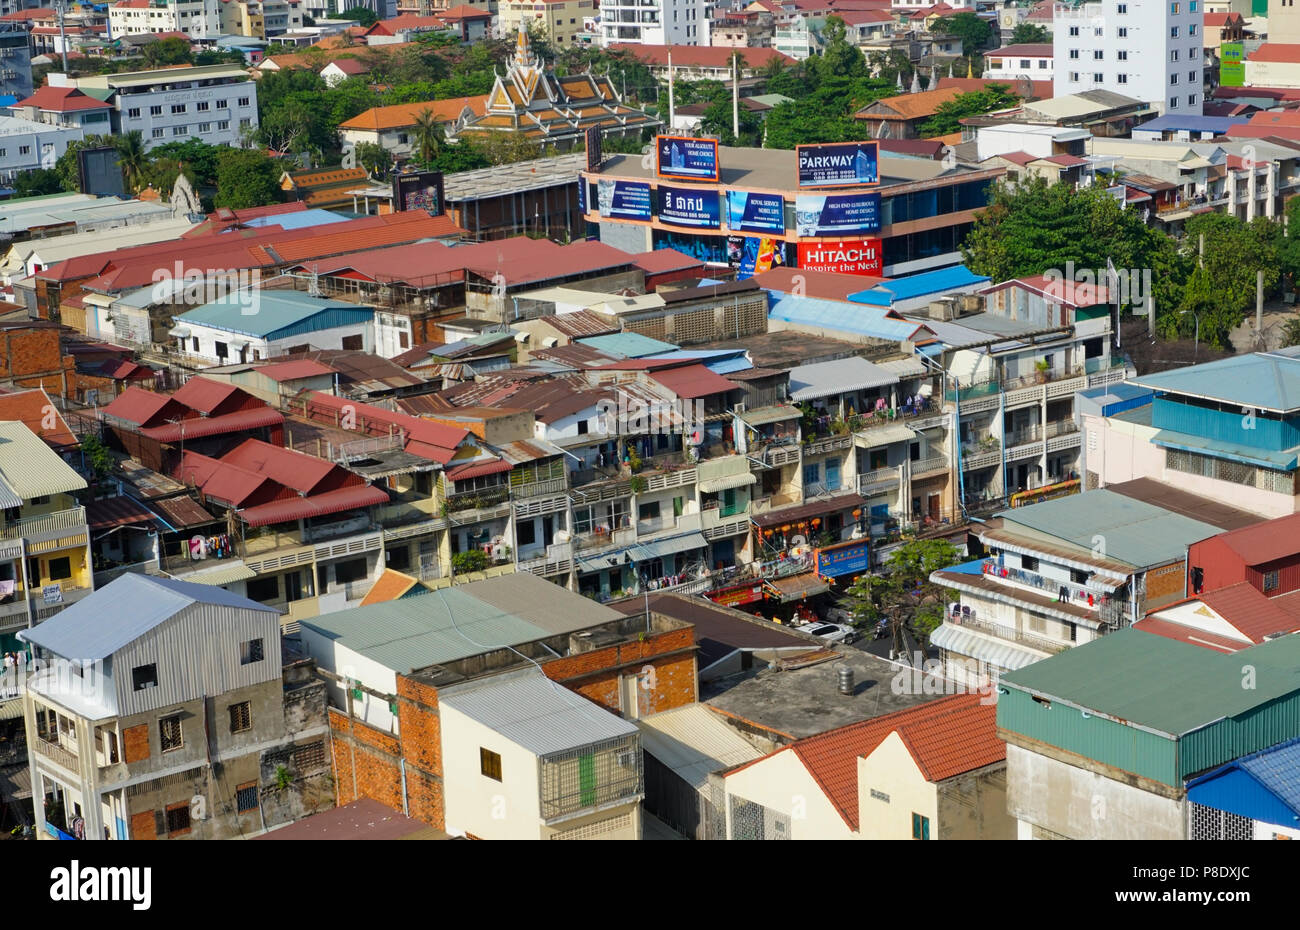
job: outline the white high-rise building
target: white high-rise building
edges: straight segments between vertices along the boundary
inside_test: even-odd
[[[632,43],[650,45],[685,45],[710,46],[710,4],[702,0],[604,0],[600,6],[600,41],[603,46],[619,43]]]
[[[1055,69],[1054,90],[1057,97],[1088,90],[1103,89],[1149,102],[1165,114],[1202,114],[1204,70],[1202,43],[1203,6],[1201,0],[1104,0],[1073,5],[1062,3],[1055,5],[1053,28]]]
[[[108,8],[110,37],[165,32],[181,32],[192,38],[211,38],[221,35],[221,0],[120,0]]]

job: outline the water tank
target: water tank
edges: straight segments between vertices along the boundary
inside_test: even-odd
[[[854,693],[854,671],[851,666],[841,666],[838,670],[838,690],[840,694],[851,695]]]

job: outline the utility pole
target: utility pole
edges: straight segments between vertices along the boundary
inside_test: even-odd
[[[675,115],[675,103],[674,74],[672,60],[671,44],[668,47],[668,79],[669,101],[669,132],[674,131]]]
[[[735,52],[732,57],[733,85],[733,132],[734,144],[739,145],[739,124],[738,109],[739,105],[738,68],[739,53]]]
[[[68,70],[67,53],[67,44],[64,20],[66,0],[56,0],[57,4],[56,9],[59,27],[59,32],[60,50],[63,74],[67,74]]]

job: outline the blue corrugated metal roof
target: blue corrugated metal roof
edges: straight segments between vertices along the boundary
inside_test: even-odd
[[[682,350],[646,357],[650,360],[698,360],[716,374],[723,375],[752,368],[753,364],[746,356],[746,349],[737,350]]]
[[[1300,739],[1294,739],[1264,751],[1238,759],[1188,782],[1188,798],[1195,803],[1265,822],[1293,828],[1300,824]]]
[[[1109,416],[1150,404],[1154,395],[1151,390],[1135,385],[1124,383],[1082,390],[1078,392],[1080,396],[1098,402],[1102,416]]]
[[[303,211],[269,216],[258,217],[241,224],[247,227],[259,227],[279,226],[286,230],[290,230],[344,222],[347,218],[323,209],[308,209]]]
[[[626,358],[643,358],[662,355],[678,348],[672,344],[651,338],[635,332],[628,331],[612,334],[578,339],[577,342],[605,352],[622,356]]]
[[[1258,410],[1289,412],[1300,410],[1300,359],[1279,353],[1252,353],[1148,375],[1133,379],[1131,383],[1160,392],[1167,392],[1221,401]]]
[[[849,301],[877,306],[890,306],[895,302],[990,282],[987,276],[976,275],[963,265],[954,266],[896,279],[882,283],[868,290],[849,295]]]
[[[922,324],[904,320],[886,319],[886,308],[791,295],[782,295],[775,299],[769,312],[769,319],[806,325],[898,341],[911,339]]]
[[[198,324],[235,333],[268,339],[365,322],[373,318],[373,309],[352,303],[319,298],[292,291],[260,290],[254,295],[257,299],[251,303],[247,292],[232,294],[172,318],[177,322]]]
[[[1152,438],[1152,443],[1157,446],[1210,455],[1259,467],[1289,471],[1295,469],[1297,462],[1296,449],[1277,452],[1255,447],[1228,443],[1218,439],[1207,438],[1169,430],[1160,430]]]
[[[959,565],[951,566],[943,571],[961,574],[982,575],[983,571],[984,559],[976,559]]]
[[[1249,122],[1249,117],[1220,117],[1189,114],[1168,114],[1134,127],[1134,132],[1158,132],[1183,130],[1194,131],[1212,131],[1218,133],[1226,133],[1231,127]]]
[[[204,603],[276,613],[280,611],[213,585],[198,584],[132,573],[128,573],[29,630],[20,631],[20,639],[42,647],[63,658],[95,660],[104,659],[193,603]]]

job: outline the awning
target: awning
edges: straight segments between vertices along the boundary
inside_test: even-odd
[[[1266,449],[1207,439],[1189,434],[1161,429],[1150,439],[1154,445],[1226,459],[1272,470],[1290,471],[1296,467],[1297,455],[1294,450],[1275,452]]]
[[[511,466],[508,462],[498,459],[486,462],[467,464],[446,470],[446,478],[456,481],[465,480],[477,477],[509,471]]]
[[[178,338],[189,338],[191,334],[189,326],[179,325],[169,329],[169,335]]]
[[[171,576],[179,580],[200,584],[218,586],[252,578],[257,575],[254,571],[241,561],[224,564],[218,568]]]
[[[636,549],[623,549],[602,553],[601,555],[576,559],[578,571],[587,573],[619,569],[624,565],[633,564],[624,556],[629,555],[632,560],[637,559],[638,553]]]
[[[863,506],[866,499],[855,493],[849,493],[792,507],[766,512],[753,517],[751,522],[760,527],[767,527],[800,522],[848,508]]]
[[[371,486],[352,486],[309,497],[275,501],[238,511],[238,516],[249,526],[255,527],[325,515],[387,503],[389,498],[384,490]]]
[[[273,408],[264,407],[259,409],[244,410],[213,417],[200,417],[140,430],[142,435],[160,442],[177,442],[225,433],[235,433],[284,423],[284,416]]]
[[[966,656],[1009,671],[1013,671],[1042,660],[1044,656],[1015,645],[983,636],[973,631],[945,622],[932,632],[930,639],[931,645],[962,656]]]
[[[708,542],[702,533],[691,533],[685,535],[654,541],[638,543],[631,551],[634,561],[644,558],[662,558],[686,551],[707,548]]]
[[[152,523],[155,519],[153,514],[131,498],[123,496],[88,502],[86,506],[88,524],[92,530],[103,530],[138,523]]]
[[[735,488],[751,485],[757,483],[757,476],[748,472],[743,474],[736,474],[708,480],[700,481],[698,485],[699,489],[702,493],[716,493]]]
[[[914,356],[904,359],[875,362],[878,366],[896,375],[900,378],[921,376],[926,374],[928,369],[924,362]]]
[[[784,578],[768,580],[766,583],[782,604],[803,599],[829,590],[830,585],[813,571]]]
[[[752,426],[757,426],[796,419],[802,417],[802,412],[798,407],[784,405],[753,409],[740,414],[740,419]]]
[[[909,427],[900,423],[888,423],[880,426],[868,428],[855,433],[855,443],[860,448],[872,448],[915,439],[915,432]]]
[[[228,340],[228,346],[232,349],[237,351],[250,345],[250,340],[240,337],[235,337]]]

